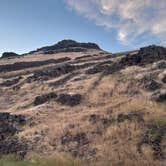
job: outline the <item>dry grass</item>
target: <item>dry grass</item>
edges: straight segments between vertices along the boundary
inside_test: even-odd
[[[149,100],[149,94],[135,86],[131,87],[127,79],[131,79],[133,76],[133,71],[138,72],[140,68],[135,67],[123,71],[118,75],[113,75],[103,76],[102,74],[90,75],[84,80],[76,81],[69,80],[67,83],[62,86],[56,87],[49,87],[47,83],[43,82],[34,82],[30,84],[24,84],[19,90],[13,91],[12,89],[2,90],[2,94],[0,97],[0,111],[6,111],[20,114],[24,114],[31,118],[34,123],[33,126],[25,125],[23,131],[18,134],[19,138],[24,138],[31,142],[33,146],[33,152],[29,151],[26,157],[30,160],[35,153],[46,156],[51,154],[50,160],[55,162],[56,159],[62,166],[70,157],[59,154],[58,144],[63,136],[68,132],[74,137],[77,133],[85,133],[89,143],[86,148],[86,150],[94,149],[96,153],[93,157],[88,151],[83,158],[87,163],[79,163],[79,165],[98,166],[163,166],[165,165],[164,161],[154,159],[152,148],[148,145],[142,145],[142,153],[139,153],[137,147],[148,126],[146,125],[157,119],[166,118],[166,104],[159,105]],[[74,107],[65,106],[57,103],[53,100],[36,107],[32,104],[35,97],[52,91],[59,91],[69,93],[80,93],[83,97],[81,104]],[[136,120],[125,120],[122,122],[118,122],[118,116],[122,114],[126,115],[130,113],[137,113],[143,116],[143,121],[140,122]],[[75,146],[76,142],[69,142],[65,148],[67,155],[71,147]],[[89,119],[91,115],[98,115],[99,117],[95,123],[91,123]],[[113,120],[113,122],[109,123],[105,126],[102,121],[103,119],[107,121]],[[164,154],[166,154],[165,141],[163,141],[162,144]],[[140,93],[131,95],[131,89]],[[53,155],[57,151],[59,160]],[[27,56],[25,60],[30,60],[30,56]],[[125,76],[130,74],[131,77],[127,78]],[[71,54],[72,57],[79,56]],[[46,161],[48,159],[44,158],[42,160]],[[84,72],[80,73],[84,76]],[[40,56],[45,59],[43,55]],[[36,56],[33,60],[36,60]]]

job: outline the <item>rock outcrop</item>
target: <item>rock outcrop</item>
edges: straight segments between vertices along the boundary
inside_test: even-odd
[[[60,63],[62,62],[69,61],[70,59],[69,57],[65,57],[63,58],[55,59],[51,59],[43,61],[39,61],[23,62],[17,62],[13,64],[0,65],[0,72],[6,72],[19,70],[27,68],[37,67],[45,65]]]
[[[0,86],[4,86],[8,87],[16,84],[21,80],[19,79],[22,79],[21,75],[20,77],[16,77],[12,79],[6,80],[4,82],[0,83]]]
[[[16,153],[20,155],[25,155],[27,146],[26,145],[26,144],[20,142],[16,135],[21,129],[21,127],[25,124],[26,120],[25,121],[25,116],[21,115],[12,115],[8,113],[0,113],[0,155],[3,154],[9,154]]]
[[[166,48],[164,47],[162,47],[153,45],[151,46],[141,48],[137,54],[133,55],[127,55],[123,58],[122,59],[120,63],[123,65],[129,66],[134,65],[143,65],[148,64],[161,60],[166,60]]]
[[[19,56],[19,55],[13,52],[5,52],[3,53],[1,58],[11,58]]]
[[[36,97],[34,101],[34,105],[37,105],[35,106],[43,104],[48,101],[52,99],[57,97],[57,94],[53,92],[50,92],[50,93],[39,96]]]
[[[83,43],[77,42],[73,40],[63,40],[59,42],[58,43],[51,46],[48,46],[40,48],[34,51],[31,51],[30,54],[36,53],[37,52],[41,52],[45,54],[52,54],[60,52],[82,52],[88,50],[86,49],[90,49],[101,50],[99,46],[97,44],[93,43]]]
[[[50,92],[50,93],[39,96],[36,97],[34,101],[34,105],[37,105],[35,106],[43,104],[53,99],[55,99],[55,101],[61,104],[70,106],[74,106],[80,104],[80,102],[82,98],[83,97],[79,94],[75,94],[71,95],[66,93],[58,94],[54,92]]]
[[[66,94],[60,94],[57,99],[56,101],[62,104],[70,106],[75,106],[79,104],[80,104],[82,97],[80,94],[72,94],[74,95]]]

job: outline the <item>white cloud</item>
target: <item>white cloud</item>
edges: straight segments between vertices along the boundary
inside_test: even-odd
[[[80,14],[93,21],[98,25],[105,27],[111,30],[113,29],[117,31],[117,40],[125,44],[128,43],[133,43],[138,40],[141,35],[145,35],[145,39],[149,36],[154,39],[158,39],[161,43],[165,43],[166,39],[166,0],[64,0],[70,8],[76,11]]]

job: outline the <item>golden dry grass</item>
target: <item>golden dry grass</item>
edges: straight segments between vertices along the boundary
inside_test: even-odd
[[[23,131],[18,134],[20,139],[25,138],[33,144],[33,151],[29,151],[27,155],[27,159],[31,159],[34,153],[47,156],[58,152],[58,147],[57,145],[63,135],[64,136],[68,131],[73,136],[79,133],[85,133],[87,138],[90,142],[87,148],[91,149],[95,149],[96,153],[93,157],[86,152],[82,162],[89,162],[85,164],[81,163],[82,165],[95,166],[165,166],[165,161],[154,159],[152,147],[148,145],[142,145],[142,155],[138,151],[137,146],[145,132],[148,124],[157,119],[166,118],[166,104],[159,105],[149,100],[149,93],[136,86],[129,87],[128,79],[132,79],[134,71],[139,73],[140,68],[136,67],[122,71],[121,74],[109,75],[106,76],[101,74],[89,75],[85,80],[75,81],[70,80],[65,84],[58,87],[49,87],[47,82],[34,82],[30,84],[24,84],[17,92],[10,89],[5,90],[0,97],[0,111],[6,111],[19,114],[24,114],[31,118],[34,123],[32,126],[25,125]],[[54,91],[58,91],[70,93],[80,93],[83,97],[80,105],[72,107],[59,104],[53,100],[39,106],[35,106],[32,104],[34,99],[37,95],[45,94]],[[144,122],[126,120],[120,123],[117,121],[118,115],[123,114],[125,115],[130,113],[139,113],[143,115]],[[99,120],[93,124],[88,120],[91,115],[99,115]],[[114,120],[114,122],[105,127],[100,120],[103,119],[110,120],[110,118]],[[69,148],[75,146],[75,142],[70,142],[65,150],[68,153]],[[162,144],[164,156],[166,155],[165,140]],[[131,91],[139,91],[139,93],[131,95]],[[69,157],[64,157],[64,161]]]

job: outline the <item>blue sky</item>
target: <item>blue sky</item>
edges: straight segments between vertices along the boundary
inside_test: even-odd
[[[166,0],[155,1],[157,0],[135,0],[133,4],[131,0],[63,0],[0,0],[0,54],[6,51],[13,51],[19,53],[24,53],[40,47],[53,44],[64,39],[73,39],[77,41],[88,42],[94,42],[100,45],[101,48],[113,52],[118,52],[124,50],[131,50],[140,47],[144,45],[155,44],[165,45],[166,33],[165,26],[166,28],[166,14],[165,10],[166,4]],[[140,3],[144,1],[144,4]],[[140,13],[146,13],[143,15]]]

